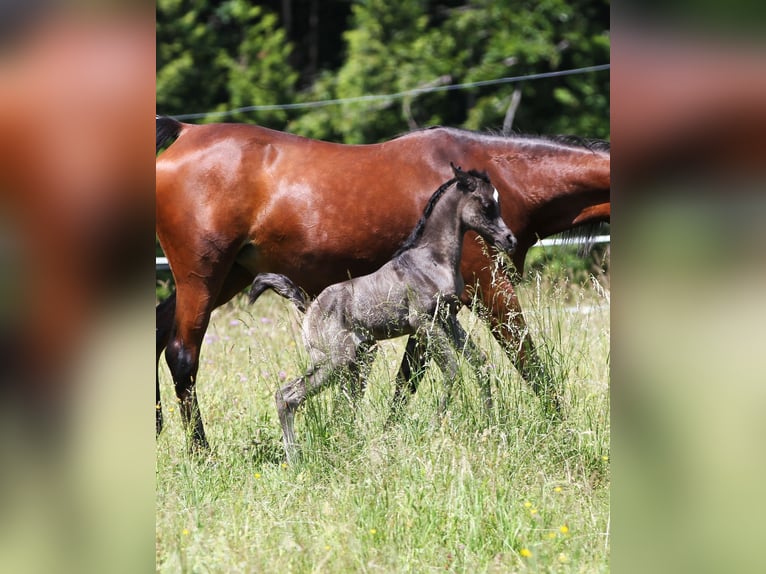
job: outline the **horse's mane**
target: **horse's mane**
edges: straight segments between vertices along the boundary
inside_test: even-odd
[[[594,138],[587,138],[574,135],[538,135],[518,133],[508,133],[494,130],[478,131],[436,125],[417,129],[406,133],[399,134],[395,139],[419,132],[442,129],[464,135],[468,135],[478,138],[487,138],[505,140],[512,140],[527,141],[531,143],[537,142],[554,144],[567,147],[576,148],[583,148],[592,151],[599,151],[610,152],[610,141]]]
[[[592,138],[585,138],[573,135],[554,135],[552,136],[542,136],[540,139],[546,140],[555,143],[571,147],[582,147],[592,151],[610,151],[610,141]]]
[[[401,245],[393,257],[397,256],[413,247],[417,240],[421,237],[427,221],[431,214],[435,205],[449,187],[457,181],[457,177],[453,177],[441,185],[432,195],[429,199],[424,209],[423,214],[414,228],[406,240]],[[471,169],[466,173],[487,183],[491,182],[486,173]]]

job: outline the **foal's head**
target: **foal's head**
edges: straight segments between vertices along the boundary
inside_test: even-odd
[[[500,215],[499,194],[490,181],[486,173],[473,170],[466,172],[450,163],[454,173],[457,187],[463,194],[463,199],[460,211],[461,224],[467,229],[477,232],[485,241],[510,254],[515,249],[517,240]]]

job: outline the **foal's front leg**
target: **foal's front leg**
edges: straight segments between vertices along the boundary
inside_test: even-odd
[[[393,418],[397,416],[408,402],[409,399],[416,391],[424,372],[426,360],[424,346],[416,336],[413,335],[408,337],[404,354],[401,365],[395,380],[395,386],[391,409],[386,425],[390,424]]]
[[[356,359],[352,361],[348,368],[348,376],[343,378],[341,384],[341,389],[343,393],[349,400],[355,411],[359,401],[364,395],[366,388],[368,377],[377,354],[377,346],[373,341],[372,343],[362,342],[356,351]]]
[[[450,314],[445,321],[445,328],[450,335],[457,350],[462,352],[477,374],[484,398],[484,405],[487,413],[491,414],[493,405],[492,401],[491,384],[490,377],[487,366],[487,357],[485,353],[479,349],[460,324],[456,315]]]
[[[439,415],[444,417],[451,395],[452,387],[458,373],[458,367],[452,338],[442,322],[444,321],[431,321],[419,331],[417,336],[420,343],[426,346],[428,354],[432,357],[443,373],[444,383],[444,393],[439,403]]]

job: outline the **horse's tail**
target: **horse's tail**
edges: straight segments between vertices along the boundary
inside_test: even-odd
[[[170,117],[156,115],[156,153],[170,141],[178,137],[183,127],[182,123]]]
[[[292,301],[301,312],[305,312],[309,303],[309,299],[305,292],[299,288],[287,277],[281,274],[267,273],[263,273],[256,275],[249,292],[249,299],[252,304],[266,289],[271,289],[283,297]]]

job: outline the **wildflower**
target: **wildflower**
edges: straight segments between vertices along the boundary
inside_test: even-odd
[[[285,462],[284,461],[281,465],[282,468],[284,469],[288,468],[288,464]]]
[[[170,406],[168,409],[168,412],[172,413],[173,411],[174,413],[174,407]]]
[[[563,553],[560,553],[558,556],[558,561],[563,564],[568,563],[569,559],[567,555]]]
[[[521,557],[527,558],[532,556],[532,554],[530,550],[526,548],[522,548],[519,553]]]
[[[604,455],[601,457],[603,461],[608,461],[609,459],[608,455]]]
[[[182,531],[182,533],[185,537],[186,536],[190,534],[190,531],[186,528],[185,527]]]
[[[562,534],[567,534],[569,531],[569,529],[567,525],[562,525],[559,529]]]
[[[538,510],[534,507],[529,509],[530,515],[534,515],[537,514]]]
[[[256,479],[260,479],[261,477],[261,473],[256,472],[254,475],[254,476]]]
[[[328,551],[332,548],[328,545],[325,545],[324,549],[327,551]]]
[[[378,531],[374,528],[371,528],[369,531],[369,532],[371,535],[375,535],[377,532]]]
[[[562,487],[560,486],[555,486],[553,490],[558,493],[562,492]]]
[[[556,533],[554,532],[549,532],[547,535],[548,538],[551,539],[555,538],[556,537]]]
[[[524,505],[525,508],[530,508],[532,507],[532,503],[528,501],[525,501],[523,505]]]

